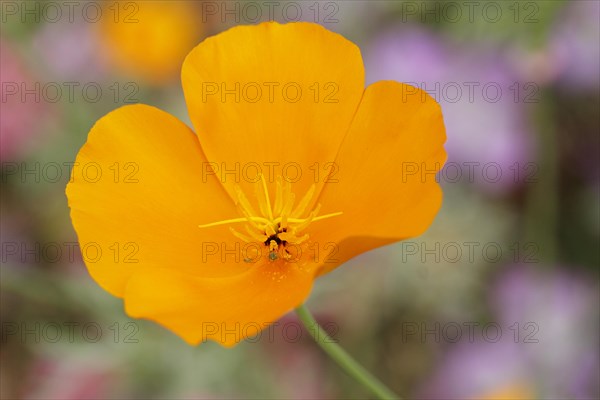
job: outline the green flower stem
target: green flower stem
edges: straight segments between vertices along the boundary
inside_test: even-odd
[[[338,345],[334,341],[316,321],[304,304],[295,309],[299,318],[312,336],[319,345],[344,371],[371,391],[379,399],[387,399],[397,400],[401,399],[375,377],[354,360],[349,354]]]

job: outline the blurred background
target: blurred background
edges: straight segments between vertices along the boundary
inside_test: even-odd
[[[295,314],[286,315],[270,333],[227,350],[212,342],[193,347],[154,323],[127,318],[120,301],[102,290],[91,280],[81,259],[64,192],[72,164],[94,121],[122,104],[141,102],[159,107],[190,124],[179,79],[181,62],[189,50],[203,39],[238,24],[251,24],[267,20],[316,22],[342,34],[361,48],[368,83],[389,78],[426,88],[441,104],[447,129],[449,161],[440,175],[445,197],[442,210],[426,235],[361,255],[317,282],[308,306],[348,352],[404,397],[430,399],[594,399],[600,396],[598,285],[600,222],[600,91],[600,1],[548,1],[531,2],[338,1],[256,2],[145,1],[67,2],[2,1],[1,6],[1,271],[0,395],[3,399],[198,398],[367,398],[368,394],[334,365],[299,327]]]

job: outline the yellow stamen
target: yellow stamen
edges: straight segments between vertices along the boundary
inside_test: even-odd
[[[244,211],[249,215],[255,215],[257,214],[244,194],[241,189],[237,184],[234,188],[237,196],[237,200],[236,204],[239,204]]]
[[[271,224],[267,224],[265,227],[265,231],[268,237],[270,237],[276,234],[277,233]]]
[[[206,228],[211,227],[228,224],[235,223],[243,222],[247,222],[249,219],[253,221],[257,221],[265,223],[270,223],[267,219],[259,217],[251,217],[249,216],[245,218],[238,218],[220,221],[207,224],[199,225],[197,226],[200,228]]]
[[[274,207],[273,212],[274,215],[280,215],[281,210],[283,205],[283,192],[282,179],[279,175],[276,179],[276,194]]]
[[[283,214],[286,207],[290,200],[290,196],[292,196],[291,189],[291,183],[287,181],[283,184],[282,193],[282,203],[281,208],[282,206],[281,214]],[[289,205],[290,210],[290,212],[293,205],[293,203],[290,207]],[[292,200],[292,204],[293,202],[294,200]],[[294,198],[295,199],[295,195]]]
[[[333,213],[327,214],[320,216],[316,217],[311,221],[314,222],[341,215],[344,213],[342,212],[337,212]],[[295,218],[289,218],[287,219],[289,223],[301,223],[307,220],[308,218],[301,219]],[[282,221],[282,219],[280,218],[276,218],[274,222]]]
[[[304,222],[298,223],[300,224],[295,227],[295,232],[299,232],[306,228],[314,219],[319,211],[321,207],[320,203],[310,214],[308,218],[306,218]]]
[[[295,196],[292,192],[288,196],[287,202],[284,207],[281,214],[281,222],[280,226],[283,230],[288,228],[288,217],[290,213],[295,200]]]
[[[233,228],[229,227],[230,230],[233,235],[245,242],[248,243],[252,242],[252,239],[251,239],[247,236],[237,231]]]
[[[266,214],[270,220],[273,220],[273,215],[270,200],[267,186],[266,181],[263,174],[260,174],[261,180],[262,181],[263,193],[265,201],[265,205],[267,210],[267,214]]]
[[[312,223],[341,215],[342,211],[318,216],[321,207],[320,203],[306,215],[315,196],[316,190],[316,185],[312,185],[294,209],[296,196],[291,190],[291,185],[288,181],[284,183],[281,177],[277,177],[275,200],[272,208],[266,178],[261,173],[260,180],[255,187],[256,200],[259,208],[260,214],[255,211],[250,202],[239,187],[235,186],[236,202],[238,210],[243,217],[199,225],[200,228],[204,228],[237,223],[246,222],[245,229],[247,233],[241,233],[230,227],[231,233],[237,238],[248,243],[257,242],[262,243],[269,248],[268,259],[272,262],[280,259],[278,255],[283,254],[283,259],[288,260],[292,258],[286,246],[301,244],[309,240],[309,234],[299,235],[301,231],[309,227]],[[281,249],[282,253],[277,252]]]
[[[254,239],[259,242],[265,242],[268,238],[269,237],[264,234],[262,234],[262,235],[255,231],[252,231],[249,225],[246,225],[245,228],[248,234]]]
[[[306,208],[309,204],[309,203],[312,199],[313,198],[316,187],[317,186],[313,183],[307,192],[301,200],[296,208],[292,213],[291,215],[296,216],[300,216],[304,213]]]

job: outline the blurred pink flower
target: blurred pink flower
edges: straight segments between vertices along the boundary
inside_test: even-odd
[[[446,168],[448,176],[441,172],[441,181],[477,183],[488,192],[503,193],[519,182],[513,170],[516,166],[522,170],[527,162],[533,161],[533,136],[527,127],[523,104],[526,95],[533,93],[535,87],[523,88],[506,64],[487,48],[466,48],[452,45],[426,30],[415,27],[389,30],[377,37],[367,50],[365,60],[368,84],[380,80],[396,80],[421,87],[426,90],[439,101],[443,110],[447,133],[446,147],[449,157]],[[469,177],[470,167],[474,173]],[[457,172],[462,175],[456,179]],[[535,100],[534,94],[529,100]]]
[[[31,367],[29,379],[24,382],[24,390],[25,398],[32,399],[46,399],[79,400],[108,398],[117,378],[117,371],[112,370],[96,358],[92,363],[74,359],[66,360],[48,359],[40,359]]]
[[[0,131],[0,158],[3,162],[20,160],[45,139],[51,129],[44,126],[44,121],[50,114],[49,108],[36,93],[36,81],[30,74],[26,64],[11,47],[7,41],[0,40],[0,46],[2,50],[2,56],[0,60],[0,88],[1,106]]]
[[[270,328],[261,333],[261,343],[266,347],[265,352],[272,358],[270,362],[275,366],[274,371],[277,382],[277,389],[285,398],[312,399],[321,399],[329,397],[327,393],[327,385],[321,377],[327,372],[324,367],[325,357],[311,339],[309,333],[295,315],[287,314]],[[319,323],[323,323],[321,316],[317,314],[316,317]],[[297,371],[304,371],[300,376]]]

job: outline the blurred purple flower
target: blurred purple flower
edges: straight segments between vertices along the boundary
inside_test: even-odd
[[[596,91],[600,85],[600,26],[598,22],[600,18],[600,2],[593,0],[569,1],[561,8],[545,42],[541,46],[533,48],[527,41],[515,41],[511,47],[507,49],[507,59],[521,78],[527,81],[534,81],[541,85],[547,85],[557,82],[567,89],[578,91]]]
[[[541,392],[547,396],[561,396],[571,398],[597,398],[600,394],[599,384],[600,364],[598,357],[600,349],[598,343],[600,320],[597,313],[598,301],[598,287],[594,284],[594,280],[568,273],[568,269],[552,272],[519,266],[515,266],[502,276],[495,289],[493,303],[502,326],[521,321],[521,326],[531,321],[540,328],[535,334],[541,346],[522,345],[522,356],[531,359],[532,371],[529,375],[536,378]]]
[[[598,338],[597,287],[581,276],[570,275],[563,271],[536,270],[526,266],[514,266],[501,276],[491,293],[497,323],[502,329],[502,336],[496,344],[482,339],[482,335],[474,336],[480,339],[471,343],[464,339],[446,353],[433,377],[427,381],[418,396],[428,398],[510,398],[509,392],[514,397],[588,399],[597,398],[600,393],[599,384]]]
[[[431,33],[419,28],[389,30],[378,36],[367,50],[365,60],[368,84],[380,80],[395,80],[418,86],[426,90],[441,103],[448,136],[446,147],[449,155],[446,174],[441,172],[441,180],[452,182],[474,182],[482,185],[485,190],[494,193],[508,191],[517,181],[513,170],[515,163],[521,169],[533,156],[533,136],[527,128],[522,102],[526,94],[531,93],[535,88],[524,89],[512,73],[506,64],[487,48],[467,49],[451,45]],[[472,177],[468,176],[470,167],[474,173]],[[472,167],[464,163],[475,163]]]
[[[521,360],[518,346],[509,340],[502,340],[497,343],[491,343],[480,341],[469,343],[465,341],[455,346],[441,362],[435,375],[425,383],[425,388],[414,398],[433,399],[481,399],[485,398],[496,399],[508,400],[512,398],[533,398],[530,387],[522,380],[528,375],[527,367]],[[506,392],[517,392],[509,398]]]
[[[551,52],[556,58],[555,62],[560,63],[563,67],[559,79],[568,87],[573,87],[577,89],[597,90],[600,86],[600,1],[572,1],[567,4],[557,20],[557,24],[550,37],[550,44]]]
[[[100,46],[97,31],[91,28],[89,23],[80,22],[65,24],[45,24],[38,32],[33,41],[33,48],[46,66],[45,71],[50,71],[56,78],[68,81],[78,81],[85,80],[92,81],[100,79],[106,74],[107,68],[103,53],[99,50]]]

